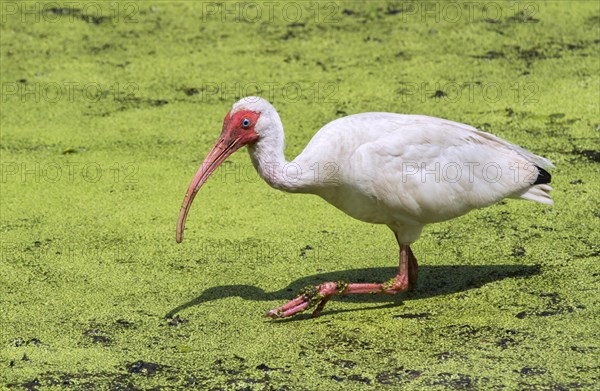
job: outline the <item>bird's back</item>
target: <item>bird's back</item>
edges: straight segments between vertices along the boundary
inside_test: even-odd
[[[443,119],[419,115],[404,115],[388,113],[363,113],[340,118],[324,126],[295,160],[303,164],[329,165],[328,181],[315,192],[350,215],[364,221],[388,224],[424,224],[456,217],[473,209],[487,206],[507,197],[523,198],[549,204],[553,203],[548,194],[549,175],[544,169],[553,166],[548,160],[495,136],[467,125]]]

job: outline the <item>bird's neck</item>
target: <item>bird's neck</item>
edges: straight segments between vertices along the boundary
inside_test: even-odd
[[[290,162],[285,159],[284,152],[285,145],[283,129],[280,124],[278,131],[271,134],[272,137],[258,141],[254,144],[249,146],[249,153],[254,166],[261,177],[272,187],[281,190],[295,193],[308,191],[312,184],[307,167],[302,167],[295,161]]]

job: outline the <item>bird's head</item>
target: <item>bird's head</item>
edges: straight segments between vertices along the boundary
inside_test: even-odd
[[[187,214],[198,191],[218,166],[237,150],[246,145],[253,145],[269,134],[273,115],[277,116],[276,111],[270,103],[259,97],[247,97],[236,102],[224,119],[222,130],[219,138],[204,160],[189,186],[180,211],[176,239],[179,244],[183,239],[183,233]]]

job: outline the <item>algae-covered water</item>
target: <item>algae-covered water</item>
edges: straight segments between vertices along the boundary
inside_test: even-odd
[[[600,231],[600,7],[596,1],[356,2],[313,1],[229,2],[125,2],[76,0],[68,2],[0,2],[1,124],[0,388],[24,389],[364,389],[598,389],[600,385],[599,343]],[[261,95],[276,105],[286,129],[287,157],[292,159],[322,125],[342,115],[370,111],[425,114],[467,123],[507,139],[553,161],[553,207],[513,199],[451,221],[427,227],[413,249],[421,265],[418,291],[397,296],[336,297],[317,319],[305,314],[280,322],[262,317],[266,311],[289,300],[304,286],[332,280],[385,281],[395,274],[398,247],[390,230],[351,219],[315,196],[285,194],[269,188],[256,174],[245,152],[238,152],[213,175],[201,191],[189,215],[185,242],[175,244],[175,227],[182,198],[195,171],[221,130],[222,120],[233,102],[246,95]]]

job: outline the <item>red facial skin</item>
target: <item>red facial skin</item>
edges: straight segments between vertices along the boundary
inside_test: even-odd
[[[183,234],[186,218],[194,198],[201,187],[216,168],[232,154],[245,145],[256,143],[259,137],[255,131],[255,126],[261,113],[247,110],[241,110],[232,115],[229,112],[225,117],[221,134],[219,138],[209,153],[204,160],[189,186],[181,208],[178,222],[176,240],[179,244],[183,239]],[[249,122],[248,126],[242,125],[246,118]]]

